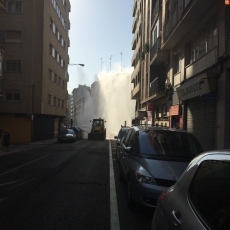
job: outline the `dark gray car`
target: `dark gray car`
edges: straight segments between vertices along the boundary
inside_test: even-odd
[[[116,159],[119,163],[120,159],[120,153],[119,155],[120,151],[120,144],[121,140],[129,129],[130,127],[125,126],[121,126],[120,130],[119,131],[117,136],[114,136],[115,139],[117,139],[116,152]]]
[[[131,127],[124,137],[120,147],[120,179],[124,178],[127,183],[127,197],[128,207],[132,206],[135,201],[145,206],[156,207],[159,195],[169,187],[176,183],[192,159],[203,151],[202,147],[196,138],[191,134],[185,131],[174,129],[151,127]]]
[[[171,230],[177,229],[184,230],[195,230],[216,229],[223,230],[230,229],[230,150],[222,150],[218,151],[210,151],[202,154],[193,159],[177,183],[161,194],[158,200],[158,204],[154,214],[151,229],[156,230],[166,229]]]

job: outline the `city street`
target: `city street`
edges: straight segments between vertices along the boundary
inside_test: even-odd
[[[82,140],[74,143],[55,143],[28,150],[4,155],[0,157],[0,213],[1,229],[88,229],[150,229],[150,225],[153,213],[153,210],[146,209],[137,205],[131,211],[126,204],[126,184],[118,182],[118,165],[115,159],[116,140],[95,141]]]

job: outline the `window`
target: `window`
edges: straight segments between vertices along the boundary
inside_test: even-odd
[[[61,66],[64,67],[64,62],[62,58],[61,57],[60,62]]]
[[[60,33],[61,32],[57,31],[57,38],[60,42],[61,35],[60,37]]]
[[[55,35],[56,32],[56,27],[54,23],[52,23],[52,30]]]
[[[56,54],[56,59],[59,64],[60,61],[60,56],[57,52]]]
[[[20,99],[20,91],[18,90],[14,90],[10,91],[6,90],[5,93],[5,100],[8,101],[19,101]]]
[[[11,60],[13,61],[5,61],[5,68],[6,72],[21,72],[21,61],[17,61]]]
[[[204,28],[197,38],[192,42],[191,47],[191,58],[192,62],[195,61],[217,46],[217,38],[218,32],[217,25],[217,21],[215,20],[211,24]]]
[[[55,57],[55,54],[56,52],[54,48],[52,47],[51,46],[51,51],[52,57],[56,58]]]
[[[180,73],[181,67],[181,56],[180,51],[179,53],[175,53],[174,58],[175,61],[173,62],[175,63],[174,68],[174,74],[178,73],[179,71]]]
[[[51,105],[51,95],[48,95],[48,104]]]
[[[164,104],[162,106],[162,116],[165,116],[163,117],[167,116],[167,106],[168,105]]]
[[[61,39],[61,44],[64,48],[65,44],[64,39],[62,37]]]
[[[207,224],[210,229],[228,229],[230,225],[230,217],[229,212],[230,202],[229,198],[230,194],[230,162],[218,160],[206,160],[200,165],[194,178],[191,184],[189,192],[189,196],[191,203],[195,209],[195,210],[200,216]]]
[[[22,38],[21,37],[21,31],[6,31],[6,38],[5,36],[6,42],[21,42]]]
[[[8,1],[8,5],[7,6],[8,12],[15,13],[22,13],[22,2],[18,1]]]
[[[55,73],[53,71],[51,75],[51,79],[54,83],[55,79]]]

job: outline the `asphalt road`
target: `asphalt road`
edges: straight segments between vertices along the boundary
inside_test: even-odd
[[[0,230],[33,229],[99,229],[144,230],[150,229],[150,225],[153,213],[153,210],[146,209],[137,205],[131,211],[126,205],[126,184],[118,182],[118,165],[115,159],[115,149],[116,145],[115,141],[93,141],[84,140],[74,143],[58,143],[52,144],[26,151],[3,156],[0,157]]]

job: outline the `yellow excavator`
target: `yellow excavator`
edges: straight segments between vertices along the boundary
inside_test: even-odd
[[[105,140],[106,138],[106,132],[105,123],[104,119],[99,118],[97,119],[92,119],[94,120],[89,122],[92,122],[92,126],[91,131],[88,135],[88,140]]]

